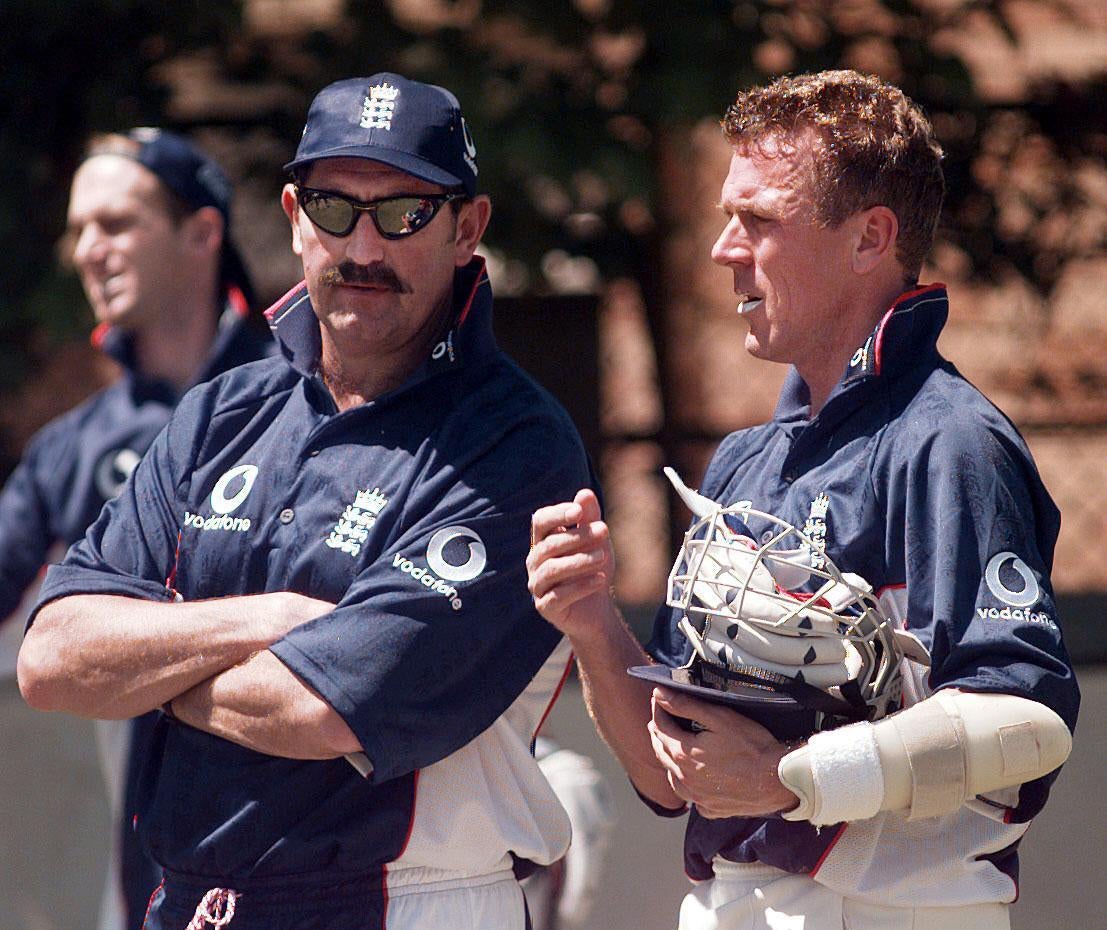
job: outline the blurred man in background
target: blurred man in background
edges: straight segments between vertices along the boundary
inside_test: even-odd
[[[572,829],[572,842],[566,855],[550,865],[537,870],[522,882],[534,930],[588,930],[592,925],[590,918],[597,901],[602,894],[616,816],[615,803],[606,780],[588,757],[559,745],[552,739],[540,736],[535,743],[535,754],[543,773],[568,814]]]
[[[52,553],[80,540],[108,500],[115,498],[187,388],[234,366],[271,354],[274,344],[260,317],[249,319],[252,284],[230,236],[231,186],[220,166],[181,136],[155,128],[137,128],[125,133],[94,136],[73,179],[67,218],[67,250],[97,321],[91,341],[122,366],[121,378],[36,433],[0,495],[0,617],[10,617]],[[133,830],[134,786],[154,714],[129,721],[101,722],[96,729],[114,827],[110,873],[101,912],[101,930],[138,929],[160,872],[140,849]]]

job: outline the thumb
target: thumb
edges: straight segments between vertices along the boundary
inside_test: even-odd
[[[601,510],[597,494],[590,488],[585,488],[578,491],[574,498],[574,503],[581,507],[582,513],[580,524],[583,525],[597,521],[601,519]]]

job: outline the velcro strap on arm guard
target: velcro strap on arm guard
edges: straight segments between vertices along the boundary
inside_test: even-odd
[[[888,717],[887,722],[902,742],[902,751],[909,767],[911,784],[909,820],[935,816],[955,810],[967,799],[965,750],[966,736],[960,715],[951,712],[943,700],[925,700],[911,708],[911,714],[901,713]]]
[[[971,797],[1034,780],[1061,766],[1071,750],[1071,735],[1060,717],[1042,704],[1012,695],[968,693],[944,689],[924,701],[876,723],[860,723],[815,735],[806,745],[784,756],[777,769],[781,782],[800,799],[799,807],[782,815],[786,819],[822,824],[865,819],[880,811],[909,811],[909,819],[938,816],[952,812]]]
[[[814,734],[805,746],[790,753],[781,760],[778,771],[781,782],[800,797],[800,807],[781,815],[788,820],[806,820],[818,825],[861,820],[875,816],[882,808],[884,797],[884,773],[872,723],[860,722],[833,730]]]

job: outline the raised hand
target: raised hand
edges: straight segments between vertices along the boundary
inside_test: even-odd
[[[537,608],[544,618],[571,639],[589,636],[604,620],[604,615],[613,610],[610,589],[614,575],[614,557],[608,526],[602,521],[599,502],[593,490],[583,489],[577,493],[573,501],[540,508],[532,517],[531,548],[527,558],[529,586]]]

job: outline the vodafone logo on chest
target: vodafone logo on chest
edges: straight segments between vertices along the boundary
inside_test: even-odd
[[[246,532],[251,528],[250,518],[232,516],[249,497],[259,472],[258,466],[251,464],[243,464],[231,468],[218,479],[210,494],[209,501],[212,514],[184,512],[184,526],[203,531],[219,531]]]

